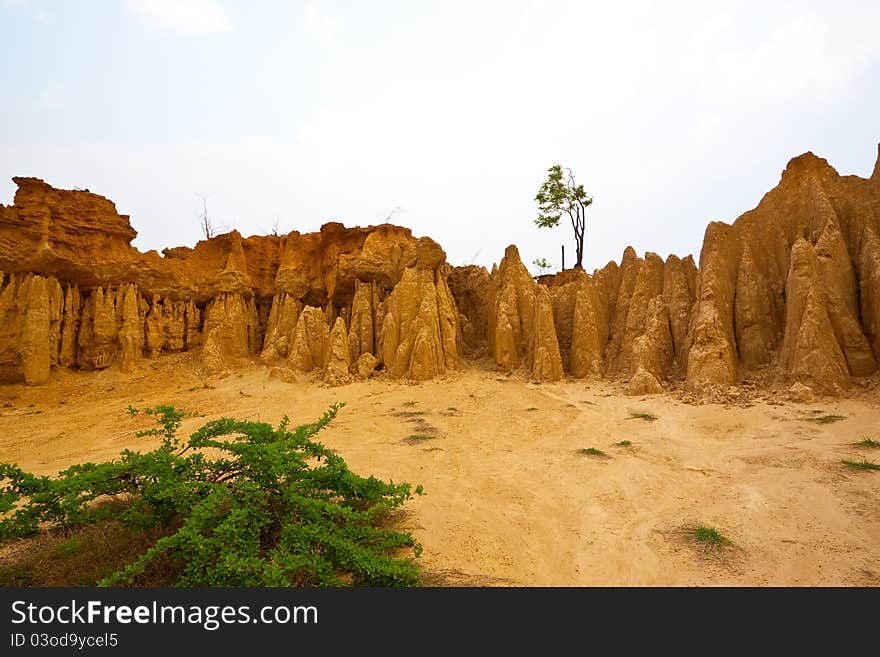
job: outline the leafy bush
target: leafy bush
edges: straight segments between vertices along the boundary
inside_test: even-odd
[[[269,424],[224,418],[208,422],[183,442],[176,435],[185,414],[168,405],[143,411],[157,417],[158,427],[137,434],[161,436],[161,447],[145,453],[126,449],[116,461],[75,465],[53,478],[28,474],[13,464],[0,464],[0,540],[31,535],[46,527],[75,527],[114,518],[129,528],[164,528],[151,548],[99,583],[103,585],[138,585],[149,580],[150,569],[172,567],[174,585],[207,586],[414,585],[419,573],[411,557],[399,555],[405,547],[417,557],[422,549],[411,535],[381,526],[388,512],[412,498],[412,486],[362,477],[351,472],[342,458],[311,439],[334,419],[342,404],[334,404],[317,422],[289,430],[286,416],[276,429]]]

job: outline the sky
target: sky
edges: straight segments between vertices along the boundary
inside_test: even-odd
[[[111,199],[139,233],[133,244],[142,250],[194,244],[202,237],[198,215],[203,194],[214,226],[247,234],[316,230],[327,221],[366,226],[390,220],[438,240],[453,265],[492,265],[515,242],[526,265],[545,257],[558,270],[562,243],[571,267],[574,244],[570,228],[538,229],[535,196],[551,165],[567,166],[595,201],[587,213],[584,265],[588,271],[620,258],[624,248],[697,257],[708,221],[732,221],[777,184],[788,159],[811,149],[843,174],[871,175],[880,139],[880,5],[876,0],[562,2],[467,0],[400,2],[176,0],[0,0],[0,204],[12,204],[15,176],[36,176],[59,188],[87,188]]]

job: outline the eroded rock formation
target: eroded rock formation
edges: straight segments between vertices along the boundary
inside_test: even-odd
[[[457,367],[460,344],[459,314],[446,280],[450,274],[443,250],[429,238],[415,239],[407,228],[389,225],[349,229],[337,223],[325,224],[318,233],[243,238],[235,231],[186,247],[141,253],[129,243],[136,235],[126,215],[120,215],[111,201],[90,192],[59,190],[35,178],[15,178],[18,188],[13,206],[0,207],[0,272],[6,272],[0,279],[0,375],[4,380],[43,384],[54,367],[101,369],[112,366],[128,371],[165,353],[199,349],[200,370],[207,375],[221,374],[241,362],[258,357],[264,364],[299,372],[319,372],[331,383],[345,382],[349,372],[366,377],[383,368],[393,376],[424,380]]]
[[[354,229],[330,222],[317,233],[243,237],[235,231],[186,247],[141,253],[130,244],[136,233],[109,200],[90,192],[58,190],[35,178],[18,178],[14,205],[0,209],[0,373],[0,380],[44,384],[54,368],[131,370],[165,353],[197,349],[203,373],[220,374],[239,363],[257,359],[285,378],[313,372],[332,385],[385,372],[387,376],[424,380],[459,368],[461,358],[489,358],[496,368],[543,380],[602,377],[624,381],[631,394],[656,393],[679,383],[696,394],[725,389],[753,376],[776,381],[804,400],[816,393],[838,393],[877,371],[880,343],[880,158],[871,177],[841,176],[825,161],[808,152],[790,161],[778,186],[731,225],[713,221],[706,229],[698,270],[692,257],[643,255],[627,247],[619,264],[612,262],[591,274],[578,269],[533,279],[512,245],[491,272],[476,266],[450,268],[441,247],[429,238],[414,238],[408,229],[390,225]]]
[[[490,274],[472,267],[459,269],[450,280],[468,322],[480,307],[490,309],[485,324],[489,354],[501,369],[521,368],[537,378],[559,378],[555,356],[545,368],[535,366],[535,345],[541,343],[558,350],[563,373],[579,378],[601,376],[624,380],[631,394],[660,392],[668,382],[683,380],[687,389],[701,394],[734,386],[754,375],[770,373],[782,384],[798,383],[818,392],[835,393],[847,388],[854,380],[877,372],[880,347],[880,158],[870,179],[841,175],[811,152],[790,161],[778,186],[764,197],[759,206],[729,225],[715,221],[707,227],[698,270],[692,258],[661,257],[649,252],[642,258],[628,247],[620,264],[612,263],[590,275],[581,271],[565,271],[531,284],[515,250],[509,247],[499,267]],[[543,289],[550,290],[556,341],[538,328],[536,309]],[[468,331],[465,346],[478,348],[481,325]]]
[[[718,385],[733,385],[757,369],[775,365],[783,380],[805,384],[823,392],[835,392],[850,385],[853,378],[871,375],[877,368],[878,338],[877,262],[880,258],[876,236],[880,230],[880,158],[870,179],[840,175],[824,160],[808,152],[790,161],[778,186],[767,194],[755,209],[746,213],[729,226],[714,222],[707,229],[700,261],[700,281],[690,327],[686,385],[697,393]]]

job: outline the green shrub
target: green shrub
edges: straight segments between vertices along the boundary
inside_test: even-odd
[[[127,450],[112,462],[76,464],[54,478],[29,474],[12,464],[0,464],[0,540],[32,535],[45,526],[68,528],[114,519],[131,528],[163,527],[160,537],[138,557],[99,583],[103,585],[138,585],[147,580],[151,567],[173,568],[173,583],[180,586],[241,586],[414,585],[418,579],[417,565],[404,552],[418,555],[422,549],[411,535],[381,526],[389,511],[412,498],[412,486],[362,477],[351,472],[342,458],[311,439],[334,419],[342,404],[334,404],[317,422],[289,430],[286,416],[276,429],[269,424],[224,418],[208,422],[183,442],[175,435],[185,414],[168,405],[143,411],[157,417],[158,427],[138,434],[161,436],[161,447],[146,453]],[[121,499],[129,503],[123,505],[102,503]]]

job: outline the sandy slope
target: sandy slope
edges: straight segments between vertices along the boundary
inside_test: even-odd
[[[336,399],[348,403],[321,440],[344,456],[356,472],[423,484],[427,494],[409,503],[403,522],[425,546],[421,564],[445,584],[481,585],[880,585],[880,473],[847,470],[840,460],[880,459],[880,455],[848,444],[868,436],[880,441],[880,399],[743,407],[693,406],[669,396],[626,398],[614,384],[574,382],[538,385],[474,368],[447,379],[412,385],[375,380],[332,389],[308,382],[289,384],[268,377],[265,368],[251,367],[205,386],[193,376],[189,353],[162,359],[138,375],[126,377],[111,371],[87,374],[57,373],[45,387],[0,386],[0,459],[46,474],[74,463],[111,457],[126,447],[150,444],[134,434],[147,420],[128,416],[124,407],[168,403],[212,417],[227,415],[277,422],[285,412],[295,423],[313,421]],[[704,553],[686,538],[683,527],[699,524],[715,526],[736,545],[720,553]],[[848,417],[828,426],[806,421],[821,411]],[[599,447],[609,458],[586,457],[576,452],[583,447]],[[653,422],[627,418],[630,412],[651,412],[660,418]],[[410,444],[408,435],[433,433],[433,438]],[[183,427],[190,431],[205,420],[188,419]],[[398,414],[425,410],[421,417]],[[630,439],[631,448],[614,445]]]

